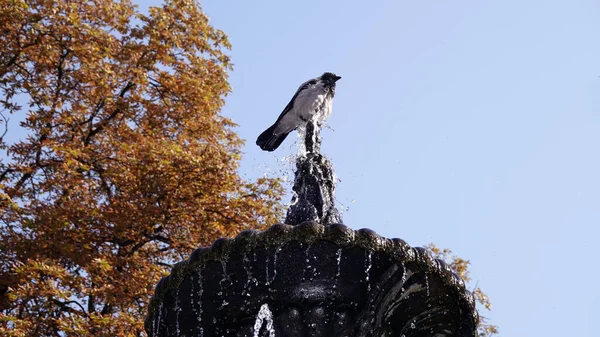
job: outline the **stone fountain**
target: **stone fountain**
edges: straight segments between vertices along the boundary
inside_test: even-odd
[[[408,337],[475,337],[478,319],[473,298],[460,278],[442,261],[433,259],[424,248],[412,248],[404,240],[383,238],[369,229],[353,230],[343,225],[341,216],[334,204],[335,177],[330,161],[320,153],[321,140],[318,123],[311,121],[306,127],[304,139],[305,152],[298,157],[293,189],[295,194],[284,224],[277,224],[263,232],[245,231],[232,239],[218,239],[211,247],[194,250],[189,259],[175,264],[170,275],[160,280],[150,304],[145,329],[150,337],[215,337],[219,336],[274,337],[310,336],[347,337],[387,336]]]

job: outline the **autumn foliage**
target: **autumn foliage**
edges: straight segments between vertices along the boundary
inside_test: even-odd
[[[244,181],[237,173],[242,142],[233,130],[234,122],[218,114],[230,89],[227,80],[229,42],[224,33],[211,27],[198,4],[192,0],[167,0],[161,8],[153,8],[143,16],[129,0],[80,0],[62,1],[40,0],[7,0],[0,2],[0,107],[4,121],[0,125],[0,137],[7,130],[14,133],[19,126],[5,123],[13,116],[26,116],[21,124],[28,137],[12,145],[0,140],[1,157],[0,168],[0,336],[142,336],[147,301],[155,285],[173,262],[186,258],[192,249],[250,227],[257,228],[276,222],[279,212],[280,184],[275,180]]]

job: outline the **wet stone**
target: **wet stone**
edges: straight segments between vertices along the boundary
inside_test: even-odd
[[[383,238],[375,244],[364,240],[354,241],[338,240],[329,236],[333,232],[310,227],[315,238],[311,239],[291,231],[281,231],[283,237],[276,241],[272,239],[261,241],[261,232],[256,235],[255,249],[249,253],[233,245],[216,255],[207,250],[200,254],[194,254],[194,261],[181,264],[171,275],[161,282],[152,301],[146,327],[149,336],[206,337],[228,336],[271,337],[304,336],[393,336],[418,337],[475,336],[476,316],[468,291],[432,259],[415,254],[394,254],[392,241]],[[345,231],[336,231],[345,237],[360,237],[350,235]]]
[[[320,135],[320,127],[312,121],[307,124],[306,129],[302,130],[304,134],[304,147],[306,151],[299,154],[296,160],[296,167],[294,184],[292,188],[294,194],[290,208],[288,210],[285,224],[297,225],[303,222],[310,221],[322,224],[342,223],[342,216],[335,206],[335,187],[337,183],[332,164],[325,156],[320,153],[321,136]]]

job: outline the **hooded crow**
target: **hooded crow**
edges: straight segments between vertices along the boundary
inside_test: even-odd
[[[336,83],[341,77],[329,72],[325,72],[324,74],[316,78],[304,82],[298,89],[275,123],[262,133],[257,139],[256,143],[262,150],[269,151],[273,151],[279,147],[289,133],[301,126],[305,125],[308,121],[316,117],[321,121],[327,120],[331,112],[332,100],[334,96]]]

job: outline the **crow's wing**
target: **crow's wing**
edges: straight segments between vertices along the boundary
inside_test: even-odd
[[[305,82],[301,85],[300,86],[282,112],[275,123],[276,125],[283,117],[283,116],[293,108],[295,99],[297,98],[300,92],[317,83],[317,79],[312,79]]]
[[[317,79],[312,79],[305,82],[299,87],[274,124],[262,133],[261,133],[257,139],[256,144],[260,146],[262,150],[271,151],[276,150],[290,132],[294,130],[298,125],[295,116],[286,116],[294,107],[295,101],[303,90],[306,90],[317,83]]]

